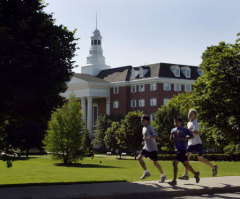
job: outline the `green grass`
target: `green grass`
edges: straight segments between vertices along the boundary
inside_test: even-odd
[[[143,171],[138,162],[138,161],[128,157],[121,160],[116,159],[116,156],[96,156],[92,159],[90,158],[86,158],[73,166],[59,166],[57,161],[53,161],[50,156],[32,156],[27,160],[18,160],[13,162],[13,168],[7,168],[1,160],[0,163],[0,185],[19,184],[57,183],[88,183],[93,182],[116,181],[126,181],[130,182],[135,181],[139,181],[139,177],[142,175]],[[217,164],[219,168],[218,176],[233,176],[240,175],[240,162],[212,162],[213,164]],[[197,161],[192,161],[190,163],[194,169],[200,171],[200,177],[211,177],[211,169],[207,166]],[[151,176],[146,180],[158,180],[160,176],[156,168],[149,159],[145,159],[146,166],[151,173]],[[159,161],[169,181],[173,175],[172,161]],[[183,165],[179,162],[179,171],[178,176],[184,173]],[[190,177],[194,177],[193,176],[190,172]]]

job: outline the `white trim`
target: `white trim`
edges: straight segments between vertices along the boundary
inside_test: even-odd
[[[136,80],[126,81],[110,82],[110,83],[112,87],[115,86],[129,86],[137,84],[141,84],[145,83],[143,84],[159,83],[163,83],[165,82],[173,84],[173,83],[178,82],[182,84],[186,83],[193,84],[194,84],[196,80],[174,78],[166,78],[160,77],[162,78],[156,77],[152,78],[145,78]]]

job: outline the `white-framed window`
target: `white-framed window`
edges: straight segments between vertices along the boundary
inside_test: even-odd
[[[156,117],[156,115],[157,114],[153,113],[151,114],[150,115],[150,121],[154,121]]]
[[[171,66],[171,69],[173,73],[175,76],[176,77],[180,77],[180,67],[177,65],[173,65],[175,66]]]
[[[145,100],[143,99],[139,99],[139,107],[144,107],[145,105]]]
[[[177,68],[175,70],[175,75],[176,77],[180,77],[180,70],[181,69]]]
[[[188,69],[186,69],[185,74],[187,78],[190,78],[191,76],[191,71],[188,67]]]
[[[137,103],[135,99],[133,100],[131,100],[131,107],[133,108],[137,106]]]
[[[131,87],[131,91],[132,93],[136,93],[137,91],[137,86],[136,85],[132,85]]]
[[[134,68],[132,68],[131,73],[131,78],[134,79],[135,79],[135,75],[136,77],[135,72]]]
[[[113,107],[114,109],[119,108],[119,101],[113,101]]]
[[[119,92],[119,87],[115,87],[114,86],[113,91],[114,94],[118,94]]]
[[[166,105],[167,103],[170,99],[171,98],[164,98],[163,101],[163,105]]]
[[[174,84],[174,91],[181,91],[181,84]]]
[[[171,89],[171,84],[169,83],[164,83],[163,86],[163,90],[168,91],[172,90]]]
[[[192,92],[192,86],[190,84],[186,84],[185,87],[185,92]]]
[[[157,84],[156,83],[152,83],[151,85],[150,83],[150,90],[153,91],[157,90]]]
[[[151,98],[150,101],[150,106],[157,106],[157,99],[155,98]]]
[[[190,78],[191,76],[191,70],[189,66],[185,66],[181,68],[181,69],[183,73],[186,78]]]
[[[143,84],[141,85],[139,85],[139,92],[144,92],[145,90],[145,85]]]

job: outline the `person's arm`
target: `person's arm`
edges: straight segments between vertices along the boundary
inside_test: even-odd
[[[174,136],[176,132],[175,131],[171,131],[170,137],[169,141],[172,142],[174,142]]]
[[[182,138],[183,141],[186,141],[194,138],[194,135],[190,135],[190,136],[185,137],[187,138]]]
[[[145,137],[144,136],[144,140],[152,140],[158,138],[158,136],[155,130],[151,127],[149,127],[150,135],[151,136]]]
[[[150,140],[158,138],[158,136],[157,136],[151,135],[153,136],[145,137],[144,136],[144,140]]]

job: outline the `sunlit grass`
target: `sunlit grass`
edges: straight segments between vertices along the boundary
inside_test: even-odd
[[[110,181],[126,181],[130,182],[135,181],[139,181],[139,177],[142,175],[143,171],[138,162],[138,161],[130,157],[120,160],[115,157],[117,156],[95,156],[93,159],[89,158],[85,158],[74,165],[70,166],[65,166],[59,165],[57,161],[53,161],[50,156],[32,156],[26,160],[18,160],[13,162],[13,168],[7,168],[1,160],[0,163],[0,185],[9,184],[21,184],[44,183],[84,183]],[[229,176],[240,175],[240,162],[222,162],[212,162],[213,164],[217,164],[219,168],[218,176]],[[211,168],[197,161],[191,161],[190,163],[195,170],[200,171],[202,177],[212,177]],[[149,159],[145,159],[146,166],[151,173],[151,176],[146,180],[157,180],[161,177],[157,169]],[[169,181],[173,175],[172,161],[159,161]],[[179,163],[179,171],[178,176],[183,174],[184,169],[181,163]],[[191,173],[189,177],[194,177]]]

